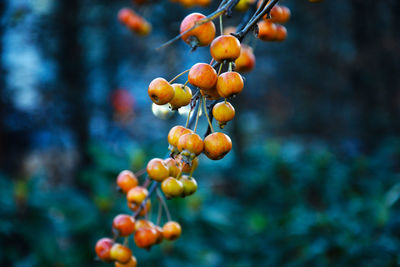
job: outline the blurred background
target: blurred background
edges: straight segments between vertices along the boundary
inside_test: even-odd
[[[232,137],[234,149],[223,161],[213,162],[202,155],[199,168],[194,173],[200,188],[193,197],[168,201],[173,218],[183,225],[183,236],[175,243],[165,242],[149,252],[133,248],[140,266],[397,266],[400,262],[400,46],[400,0],[342,0],[314,3],[304,0],[285,0],[284,4],[291,8],[292,18],[287,25],[288,39],[282,43],[265,43],[250,36],[245,40],[255,48],[256,69],[245,76],[245,91],[232,101],[237,113],[236,119],[223,130]],[[177,114],[153,113],[147,91],[148,82],[159,76],[169,79],[197,62],[210,62],[209,48],[201,48],[193,53],[181,40],[158,52],[154,49],[178,33],[180,21],[191,12],[211,13],[218,4],[215,0],[208,8],[186,9],[175,3],[164,1],[133,8],[153,24],[153,33],[146,37],[135,36],[116,20],[121,7],[133,7],[130,0],[107,1],[103,0],[4,0],[0,5],[0,266],[112,266],[95,261],[94,245],[99,238],[111,235],[111,221],[116,214],[128,211],[124,197],[115,190],[115,176],[123,169],[141,170],[151,157],[162,157],[167,151],[166,133],[174,125],[184,123],[186,118]],[[234,12],[234,18],[224,20],[225,25],[237,25],[244,13]],[[206,125],[203,118],[199,132],[205,131]]]

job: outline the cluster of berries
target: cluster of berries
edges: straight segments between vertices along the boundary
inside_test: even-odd
[[[258,38],[264,41],[284,41],[287,37],[287,30],[285,26],[281,25],[289,21],[291,15],[291,11],[288,7],[281,5],[275,5],[271,10],[270,14],[264,16],[262,21],[258,23]],[[262,2],[261,0],[258,3],[259,6]]]
[[[151,32],[152,28],[151,24],[142,17],[129,8],[124,8],[119,11],[118,16],[118,20],[130,30],[140,35],[145,36],[149,34]]]

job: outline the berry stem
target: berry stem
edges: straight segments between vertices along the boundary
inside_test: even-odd
[[[166,214],[167,216],[167,220],[170,221],[172,220],[171,217],[168,207],[168,205],[167,205],[165,200],[159,189],[157,189],[157,196],[159,200],[163,206]]]
[[[145,173],[146,173],[146,168],[144,168],[140,170],[133,174],[137,177],[139,177]]]
[[[145,206],[147,201],[151,196],[156,189],[158,185],[158,182],[154,181],[153,182],[150,187],[148,191],[148,195],[147,196],[133,215],[134,219],[135,218],[139,215],[141,211]]]
[[[203,99],[204,112],[206,115],[209,126],[210,127],[212,132],[214,132],[214,130],[212,124],[208,115],[208,113],[206,105],[206,100],[204,96],[202,97]]]
[[[221,15],[219,18],[220,33],[220,35],[223,35],[223,19]]]
[[[197,110],[196,116],[196,120],[194,130],[195,134],[197,129],[198,123],[198,122],[201,110],[201,106],[202,98],[199,98],[198,102],[198,106],[199,108]]]
[[[186,73],[190,71],[190,69],[186,70],[179,74],[169,81],[170,84]],[[185,85],[186,87],[186,82]]]
[[[159,226],[161,221],[162,213],[162,204],[160,200],[158,203],[158,212],[156,225],[157,225]]]
[[[217,75],[218,77],[220,74],[222,69],[223,63],[220,63],[220,65]]]

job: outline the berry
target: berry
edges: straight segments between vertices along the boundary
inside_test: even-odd
[[[174,95],[174,88],[163,78],[155,78],[150,84],[148,88],[148,94],[153,102],[158,105],[162,105],[166,104],[173,99]]]
[[[118,13],[118,19],[121,23],[126,24],[127,24],[129,20],[134,14],[134,13],[131,9],[127,8],[122,8]]]
[[[151,209],[151,201],[149,198],[146,202],[145,206],[140,210],[139,215],[141,216],[145,216]],[[139,208],[141,205],[133,203],[128,202],[128,206],[132,211],[136,212]]]
[[[205,23],[181,36],[182,40],[189,44],[192,48],[199,46],[206,46],[210,44],[215,37],[215,33],[216,31],[214,23],[211,21]],[[206,16],[200,13],[191,13],[184,18],[180,26],[180,32],[181,34],[189,29],[195,25],[196,21],[206,18]]]
[[[172,84],[172,86],[174,89],[174,96],[172,100],[168,103],[170,104],[172,109],[175,110],[187,105],[190,103],[192,97],[192,93],[190,88],[187,86],[182,85],[184,84],[180,84],[174,83],[176,84]]]
[[[173,177],[170,177],[168,178],[162,182],[161,187],[162,190],[166,196],[171,198],[174,197],[178,197],[182,195],[184,189],[183,186],[182,182]]]
[[[185,134],[190,133],[192,133],[192,131],[182,126],[175,126],[169,131],[168,136],[168,142],[170,145],[169,150],[173,153],[177,151],[178,142],[180,137]]]
[[[218,77],[218,79],[216,87],[218,92],[222,97],[227,98],[234,96],[238,94],[243,91],[244,84],[243,80],[240,74],[236,72],[225,72]]]
[[[239,40],[235,37],[231,35],[222,35],[213,40],[213,41],[210,46],[210,52],[212,57],[218,62],[222,62],[225,60],[233,61],[239,57],[241,48]]]
[[[145,199],[148,195],[148,190],[145,188],[141,186],[139,186],[132,188],[127,194],[127,201],[131,204],[135,204],[140,205]]]
[[[198,157],[194,157],[196,158],[192,159],[191,164],[190,166],[188,163],[184,162],[182,163],[183,167],[182,168],[182,172],[189,173],[192,171],[196,170],[198,166],[198,161],[199,163]]]
[[[273,23],[269,21],[266,21],[262,20],[262,21],[258,23],[258,38],[264,41],[272,41],[275,39],[276,33],[276,25]]]
[[[112,247],[114,243],[110,238],[103,238],[99,240],[98,240],[95,247],[95,251],[100,260],[105,261],[111,261],[112,259],[110,255],[110,252]]]
[[[117,243],[113,245],[110,251],[110,255],[112,259],[119,262],[120,263],[125,263],[129,262],[132,256],[132,254],[131,250],[127,247]]]
[[[159,226],[154,226],[155,231],[156,229],[157,235],[156,244],[160,244],[162,242],[163,238],[163,231],[161,227]]]
[[[232,143],[231,140],[228,135],[225,134],[220,132],[216,132],[207,136],[204,141],[205,147],[204,152],[208,158],[212,159],[213,160],[217,160],[221,159],[230,151],[232,147]]]
[[[171,241],[175,240],[179,238],[181,234],[181,227],[178,222],[170,221],[165,224],[164,225],[162,229],[163,229],[163,234],[164,238]]]
[[[290,20],[291,15],[291,12],[289,8],[285,6],[281,6],[282,12],[282,14],[279,22],[277,22],[283,24]]]
[[[235,114],[235,110],[233,106],[228,102],[226,101],[227,102],[222,102],[218,103],[213,107],[212,112],[213,116],[218,122],[221,128],[223,128],[226,124],[227,122],[232,120],[234,118]]]
[[[136,176],[130,171],[128,170],[124,170],[118,175],[117,180],[117,186],[125,193],[126,193],[131,189],[137,186],[138,184],[138,180]]]
[[[157,239],[157,231],[152,227],[142,227],[135,232],[134,239],[136,245],[140,248],[149,248],[156,243]]]
[[[179,180],[183,185],[183,193],[182,195],[183,197],[191,195],[195,193],[197,189],[197,184],[196,180],[192,177],[186,176],[188,175],[183,175]]]
[[[169,158],[164,161],[164,162],[167,167],[168,167],[169,171],[169,176],[173,177],[177,177],[181,172],[180,165],[176,160],[172,158]]]
[[[148,162],[146,170],[150,178],[156,181],[161,182],[169,176],[169,170],[167,166],[165,164],[163,160],[158,158],[154,158]]]
[[[240,56],[235,61],[236,71],[241,72],[248,72],[252,70],[254,68],[255,64],[255,57],[253,51],[253,49],[249,46],[242,44]]]
[[[287,31],[285,26],[281,25],[276,25],[276,33],[275,40],[278,41],[284,41],[286,39],[287,35]]]
[[[215,85],[212,89],[206,91],[204,90],[200,90],[200,93],[208,99],[212,100],[216,100],[222,97],[218,94],[218,90],[217,92]]]
[[[113,228],[118,231],[119,236],[123,236],[122,237],[128,236],[134,232],[135,225],[135,221],[133,217],[128,215],[122,214],[120,214],[115,217],[113,221]]]
[[[154,227],[154,224],[150,221],[142,219],[141,220],[137,220],[135,223],[135,231],[137,231],[142,228],[150,228]]]
[[[126,263],[122,264],[124,263],[115,262],[115,267],[136,267],[137,265],[137,260],[135,256],[132,256],[130,260]]]
[[[191,84],[203,90],[211,90],[215,85],[217,81],[217,73],[214,68],[210,65],[205,63],[198,63],[194,65],[193,65],[190,70],[188,75],[188,79]]]
[[[271,9],[270,14],[270,21],[273,22],[279,23],[281,18],[283,14],[283,11],[281,6],[277,5],[276,5]]]
[[[195,133],[189,133],[184,135],[182,135],[179,139],[178,144],[178,148],[179,152],[181,152],[182,156],[193,158],[198,155],[203,151],[204,145],[203,141],[200,136]]]

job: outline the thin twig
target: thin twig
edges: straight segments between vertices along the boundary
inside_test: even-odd
[[[145,206],[147,201],[151,196],[152,194],[156,189],[158,185],[158,182],[154,181],[153,182],[150,187],[148,191],[148,195],[147,196],[143,201],[139,207],[135,212],[133,215],[134,219],[135,218],[139,215],[141,211]]]
[[[157,196],[159,200],[162,204],[164,208],[165,212],[167,216],[167,220],[170,221],[172,220],[171,217],[168,207],[164,198],[163,195],[159,189],[157,191]]]
[[[190,69],[186,70],[179,74],[169,81],[170,84],[186,73],[190,71]]]

